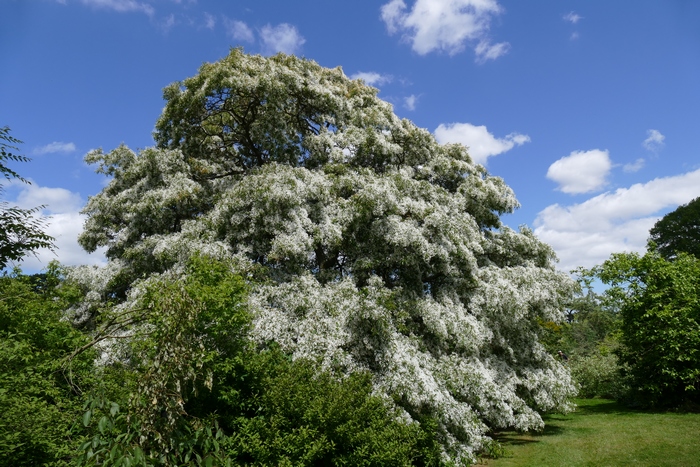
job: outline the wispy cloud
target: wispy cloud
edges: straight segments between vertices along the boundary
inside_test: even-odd
[[[612,167],[608,151],[596,149],[588,151],[575,151],[551,164],[545,176],[559,185],[557,189],[565,193],[574,194],[588,193],[602,189],[607,183],[607,177]]]
[[[476,61],[479,63],[483,63],[489,60],[494,60],[499,57],[507,53],[510,48],[510,44],[505,42],[500,43],[496,44],[491,44],[487,41],[482,41],[475,47]]]
[[[564,20],[572,23],[573,24],[577,24],[583,17],[579,15],[573,11],[572,11],[563,16]]]
[[[123,12],[142,12],[151,17],[155,12],[155,9],[147,3],[141,2],[134,0],[80,0],[83,4],[91,7],[111,10],[122,13]]]
[[[598,195],[581,203],[568,206],[556,204],[549,206],[539,213],[535,221],[535,232],[539,238],[553,247],[560,260],[560,269],[567,271],[579,266],[590,267],[601,263],[613,252],[631,251],[642,252],[645,248],[649,230],[663,213],[700,196],[700,169],[680,175],[655,179],[643,184],[637,184]]]
[[[492,19],[504,11],[496,0],[417,0],[409,10],[404,0],[392,0],[381,7],[381,16],[390,34],[400,33],[405,40],[411,43],[414,51],[423,56],[434,51],[445,52],[451,55],[461,52],[468,44],[474,48],[478,62],[494,59],[506,53],[510,45],[505,42],[493,44],[489,37],[489,30]]]
[[[652,152],[657,153],[664,145],[665,136],[658,131],[659,130],[651,129],[647,131],[647,138],[642,142],[643,147]]]
[[[175,15],[171,13],[160,21],[159,21],[158,25],[163,32],[167,34],[175,25],[176,23]]]
[[[224,18],[224,25],[227,35],[233,39],[238,41],[242,41],[251,43],[255,40],[253,31],[247,24],[241,21]]]
[[[376,73],[378,72],[358,72],[350,76],[351,79],[361,79],[367,84],[371,86],[378,86],[389,83],[394,79],[391,75]]]
[[[294,54],[298,52],[301,47],[306,41],[294,26],[287,23],[283,23],[275,26],[269,24],[263,27],[260,32],[260,37],[266,53],[272,54],[278,52],[282,52],[288,54]]]
[[[469,153],[474,162],[485,165],[489,157],[498,155],[508,151],[515,147],[530,141],[530,137],[524,134],[512,133],[503,138],[497,138],[487,130],[486,126],[476,126],[469,123],[452,123],[450,124],[440,124],[434,133],[437,140],[440,144],[453,143],[459,143],[468,147]]]
[[[414,95],[411,95],[404,98],[404,106],[407,110],[411,111],[415,110],[418,99],[418,96]]]
[[[623,167],[623,171],[626,173],[633,173],[638,171],[642,169],[645,165],[645,159],[641,158],[637,158],[633,163],[624,164]]]
[[[70,142],[67,143],[63,142],[53,142],[46,145],[36,148],[31,152],[35,155],[41,155],[55,153],[69,153],[75,151],[76,147],[74,143]]]
[[[208,29],[213,30],[214,29],[216,24],[216,20],[215,16],[209,13],[205,12],[204,15],[204,27]]]

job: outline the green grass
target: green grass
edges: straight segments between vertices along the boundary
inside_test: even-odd
[[[545,429],[540,433],[501,432],[497,437],[506,449],[506,456],[496,459],[489,459],[484,461],[489,467],[562,466],[570,467],[583,466],[599,467],[612,466],[639,466],[668,467],[700,466],[700,414],[640,411],[629,409],[613,401],[598,399],[579,399],[577,411],[567,415],[554,414],[545,416]]]

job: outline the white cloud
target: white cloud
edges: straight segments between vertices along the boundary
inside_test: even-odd
[[[82,3],[91,7],[109,9],[119,12],[143,12],[149,16],[153,15],[155,11],[153,7],[147,3],[139,2],[135,0],[82,0]]]
[[[19,264],[26,273],[38,272],[47,266],[50,261],[57,260],[65,265],[96,264],[102,265],[106,263],[103,249],[91,254],[84,251],[77,242],[77,237],[82,231],[85,220],[85,216],[79,213],[85,203],[79,194],[62,188],[56,188],[25,184],[12,180],[7,187],[9,192],[16,192],[16,199],[7,201],[12,205],[27,209],[43,205],[47,205],[42,214],[50,216],[44,231],[55,238],[56,249],[55,254],[46,249],[38,250],[35,255],[29,255]]]
[[[76,150],[75,144],[71,142],[67,143],[61,142],[53,142],[43,146],[36,148],[32,151],[32,154],[37,155],[41,155],[55,153],[68,153],[72,152]]]
[[[565,193],[573,194],[588,193],[602,189],[607,183],[607,178],[612,166],[607,149],[603,151],[596,149],[588,151],[574,151],[568,156],[562,158],[556,161],[550,166],[546,175],[547,178],[554,181],[560,185],[557,189]]]
[[[283,23],[276,26],[267,25],[263,27],[260,33],[265,50],[265,52],[270,54],[278,52],[282,52],[288,54],[295,54],[306,41],[299,33],[295,27],[287,23]]]
[[[477,45],[475,49],[476,57],[477,62],[482,63],[488,60],[493,60],[507,53],[510,48],[510,44],[506,42],[499,43],[493,45],[486,41],[482,41]]]
[[[418,98],[418,96],[412,95],[411,95],[404,98],[404,107],[408,110],[412,111],[415,110]]]
[[[361,79],[367,84],[371,86],[379,86],[391,82],[393,78],[391,75],[385,75],[375,72],[358,72],[350,76],[351,79]]]
[[[495,137],[487,130],[486,126],[476,126],[469,123],[454,123],[450,124],[440,124],[434,132],[435,136],[439,143],[443,144],[450,143],[461,143],[469,148],[469,153],[475,163],[485,164],[488,158],[505,152],[517,145],[519,146],[530,141],[530,137],[522,134],[512,133],[501,139]]]
[[[645,161],[643,158],[639,158],[632,163],[625,164],[623,167],[623,171],[627,173],[631,173],[636,172],[642,169],[645,165]]]
[[[171,14],[164,18],[159,24],[159,25],[163,32],[167,34],[172,28],[176,23],[175,16],[175,15],[171,13]]]
[[[651,129],[646,131],[648,136],[643,142],[642,145],[648,150],[652,152],[658,152],[662,148],[664,144],[665,136],[658,131],[659,130]]]
[[[235,40],[247,42],[254,42],[254,36],[253,32],[250,27],[247,26],[247,24],[241,21],[233,20],[224,17],[224,26],[226,30],[226,34],[230,37]]]
[[[570,36],[570,40],[577,40],[580,36],[581,35],[577,32],[572,32]]]
[[[445,52],[451,55],[460,52],[469,44],[474,46],[478,61],[494,59],[507,52],[509,47],[508,43],[490,44],[488,34],[492,18],[503,11],[497,0],[416,0],[409,12],[404,0],[392,0],[381,7],[381,18],[385,23],[390,34],[401,33],[404,39],[411,42],[413,50],[421,55],[436,51]]]
[[[649,230],[660,217],[663,210],[671,210],[700,196],[700,169],[685,174],[655,179],[643,184],[636,184],[628,188],[622,188],[595,196],[582,203],[569,206],[551,205],[539,213],[534,223],[536,236],[554,248],[560,260],[559,268],[567,271],[579,266],[590,267],[600,263],[609,257],[610,253],[626,251],[642,252],[645,248]]]
[[[71,192],[68,190],[61,188],[40,187],[35,184],[28,185],[24,184],[20,185],[15,183],[14,187],[22,187],[12,204],[24,209],[30,209],[42,205],[46,205],[44,210],[46,214],[54,214],[78,211],[82,208],[83,202],[79,194]]]
[[[563,20],[570,22],[574,24],[577,24],[583,17],[572,11],[563,16]]]
[[[204,27],[208,29],[213,30],[215,27],[216,23],[216,19],[212,14],[205,12],[204,15]]]

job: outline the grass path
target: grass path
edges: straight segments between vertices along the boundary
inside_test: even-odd
[[[490,467],[535,467],[558,466],[574,467],[583,466],[597,467],[618,466],[689,467],[700,466],[700,414],[667,413],[630,410],[613,401],[597,399],[581,399],[576,401],[578,405],[576,412],[566,415],[549,415],[545,417],[546,426],[543,432],[535,434],[528,433],[504,432],[497,436],[508,452],[504,458],[486,460],[484,464]]]

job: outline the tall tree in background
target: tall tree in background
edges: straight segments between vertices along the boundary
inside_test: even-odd
[[[684,252],[700,258],[700,196],[686,204],[680,206],[675,210],[669,213],[659,220],[650,231],[650,240],[656,244],[656,249],[664,258],[669,259],[675,258],[680,252]]]
[[[45,220],[36,216],[44,206],[27,209],[11,206],[5,201],[0,201],[0,269],[4,269],[10,261],[18,261],[27,254],[41,248],[53,248],[53,238],[44,232]],[[6,165],[9,161],[28,162],[30,158],[14,153],[19,149],[14,145],[22,142],[10,135],[10,129],[6,127],[0,127],[0,173],[7,180],[15,179],[25,183],[31,183]],[[0,195],[4,187],[0,186]]]
[[[156,126],[156,147],[136,152],[122,146],[110,152],[93,151],[86,158],[112,181],[86,205],[87,223],[79,241],[89,252],[104,245],[109,262],[105,268],[76,268],[71,276],[86,287],[88,300],[76,312],[76,319],[90,319],[108,300],[116,301],[121,312],[136,306],[140,295],[163,274],[187,275],[186,264],[194,252],[236,263],[242,275],[264,273],[263,284],[251,289],[246,302],[252,314],[250,337],[262,348],[272,342],[295,359],[311,359],[321,369],[340,375],[369,372],[374,390],[410,420],[435,423],[445,460],[473,462],[475,453],[487,443],[489,431],[510,426],[523,430],[542,428],[541,411],[567,409],[575,389],[567,370],[539,343],[540,321],[562,322],[564,304],[574,290],[574,281],[554,269],[555,253],[525,228],[516,232],[502,225],[499,216],[519,207],[509,186],[472,161],[464,145],[440,145],[429,132],[395,116],[391,105],[377,98],[377,90],[345,76],[340,68],[326,69],[311,61],[281,54],[266,59],[234,50],[220,62],[202,65],[198,75],[165,88],[166,107]]]

